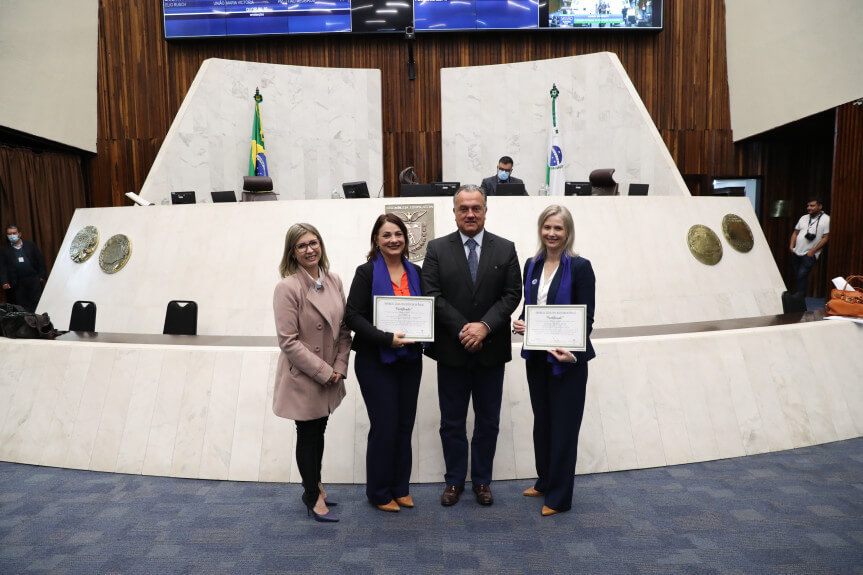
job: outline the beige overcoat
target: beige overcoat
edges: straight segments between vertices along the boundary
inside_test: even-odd
[[[334,273],[321,275],[322,289],[316,291],[314,280],[301,268],[297,273],[281,280],[275,288],[273,305],[279,346],[281,351],[277,366],[272,409],[277,416],[299,421],[311,420],[330,415],[340,403],[345,394],[345,386],[343,380],[333,385],[327,383],[334,371],[346,375],[351,342],[350,331],[344,323],[345,299],[341,279]]]

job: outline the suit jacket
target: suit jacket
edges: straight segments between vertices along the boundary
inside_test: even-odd
[[[595,276],[590,261],[580,256],[573,258],[571,266],[572,284],[571,299],[572,305],[586,305],[586,314],[587,350],[583,352],[574,352],[578,362],[585,362],[593,359],[596,355],[590,339],[595,311]],[[525,284],[529,283],[532,293],[535,299],[538,288],[539,279],[543,269],[543,266],[535,266],[532,278],[526,278],[532,258],[525,262],[523,274]],[[562,274],[562,266],[559,266],[549,287],[547,302],[554,302],[560,285]],[[544,359],[547,352],[541,351],[532,351],[531,359]],[[524,319],[524,306],[520,318]],[[537,283],[533,283],[535,279]]]
[[[345,321],[348,327],[355,332],[351,348],[359,354],[379,356],[380,347],[391,347],[394,333],[381,331],[373,325],[372,290],[374,263],[370,261],[357,267],[347,299]],[[419,275],[421,271],[420,267],[408,262],[414,267]],[[414,344],[421,350],[421,344]]]
[[[19,251],[12,247],[4,238],[5,245],[0,248],[0,286],[9,283],[13,289],[17,283],[16,262],[16,258]],[[47,272],[44,259],[36,244],[30,241],[22,240],[22,248],[26,255],[36,270],[39,278],[43,280],[47,280]]]
[[[334,371],[346,375],[351,341],[350,332],[344,322],[345,298],[340,278],[332,273],[322,276],[323,289],[316,292],[313,280],[301,270],[295,274],[282,279],[275,288],[273,305],[279,346],[281,350],[277,366],[272,410],[278,416],[299,421],[312,420],[326,416],[333,412],[340,403],[345,394],[344,381],[334,385],[326,384]]]
[[[491,196],[496,195],[496,189],[498,182],[499,184],[497,175],[489,177],[482,180],[481,187],[486,191],[486,195]],[[517,184],[522,183],[523,185],[523,180],[510,176],[506,183],[513,183]],[[526,188],[523,195],[527,196],[528,194]]]
[[[521,276],[514,243],[486,230],[478,264],[476,285],[471,279],[464,248],[458,231],[432,241],[428,245],[422,272],[422,295],[435,297],[435,343],[426,351],[429,356],[446,365],[463,366],[473,355],[483,365],[490,366],[502,364],[511,360],[511,317],[521,298]],[[459,333],[465,324],[479,321],[485,322],[491,328],[481,350],[473,354],[466,351],[459,340]]]

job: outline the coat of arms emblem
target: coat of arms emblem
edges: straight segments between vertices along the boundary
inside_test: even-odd
[[[409,259],[413,262],[423,260],[425,256],[427,243],[430,239],[434,239],[434,204],[406,204],[404,205],[390,205],[386,207],[386,213],[393,213],[404,221],[408,234]]]

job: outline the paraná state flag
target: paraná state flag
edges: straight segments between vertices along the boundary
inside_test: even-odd
[[[562,140],[556,118],[556,102],[559,92],[554,84],[551,92],[552,104],[551,125],[550,123],[548,146],[547,150],[546,183],[548,187],[548,195],[554,195],[563,196],[565,187],[565,167],[562,149]]]

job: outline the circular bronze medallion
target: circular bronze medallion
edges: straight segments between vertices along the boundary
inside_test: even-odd
[[[743,253],[747,253],[753,248],[754,242],[753,236],[750,228],[744,220],[735,214],[728,214],[723,217],[722,224],[723,234],[730,245],[736,250]]]
[[[94,226],[86,226],[79,231],[73,239],[70,248],[70,256],[73,262],[78,263],[82,263],[88,260],[95,251],[99,242],[99,230]]]
[[[694,225],[688,230],[687,237],[687,243],[690,251],[697,260],[707,265],[714,265],[720,261],[722,257],[722,248],[721,243],[717,235],[708,226],[700,225]]]
[[[128,261],[131,255],[131,242],[128,237],[122,234],[117,234],[106,241],[99,255],[99,263],[102,270],[107,273],[112,274],[122,269]]]

